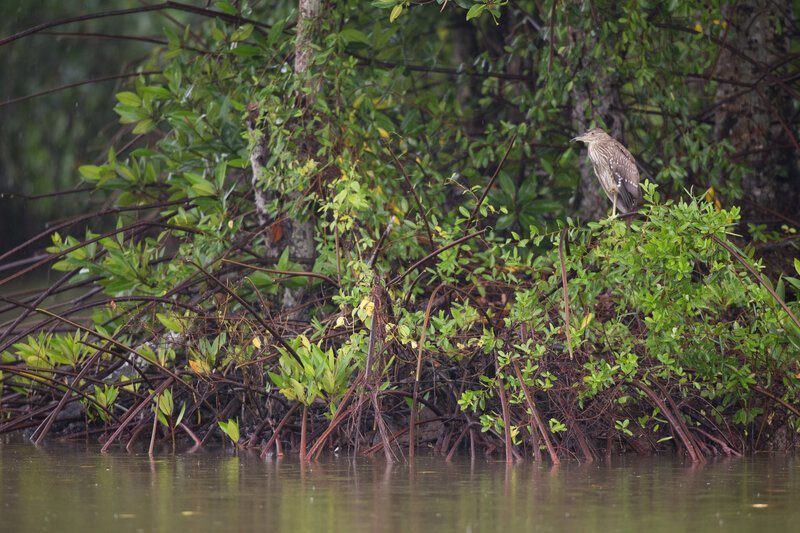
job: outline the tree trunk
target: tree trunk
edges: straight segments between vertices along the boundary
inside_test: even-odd
[[[295,55],[294,68],[296,77],[311,91],[306,94],[296,94],[296,100],[305,109],[304,117],[309,113],[318,92],[320,83],[318,76],[308,70],[313,52],[313,41],[319,32],[322,8],[322,0],[299,0],[299,12],[295,42]],[[315,225],[313,218],[304,218],[301,212],[300,216],[292,216],[287,221],[286,234],[290,257],[294,257],[309,270],[313,268],[315,253],[314,231]],[[298,288],[285,288],[283,295],[282,308],[287,314],[286,318],[295,320],[304,319],[307,313],[301,307],[306,294],[306,287]],[[312,157],[314,143],[309,134],[303,133],[305,137],[298,142],[302,153],[297,154],[300,162]],[[304,127],[303,118],[299,127]]]
[[[299,13],[295,43],[295,61],[294,66],[296,74],[302,75],[307,72],[310,59],[313,52],[312,44],[314,35],[318,30],[322,5],[322,0],[299,0]]]
[[[276,190],[262,190],[265,172],[264,165],[268,158],[269,133],[264,130],[264,125],[259,123],[259,105],[254,103],[248,107],[247,127],[254,141],[250,156],[253,191],[256,214],[261,225],[267,227],[264,236],[265,254],[269,257],[280,257],[284,247],[288,248],[290,258],[299,263],[307,270],[312,270],[315,259],[314,219],[308,217],[299,209],[292,209],[279,221],[273,220],[267,210],[267,203],[275,198]],[[299,15],[296,28],[294,70],[299,85],[312,91],[298,91],[295,97],[296,105],[305,111],[294,126],[299,129],[304,128],[320,86],[320,79],[310,68],[314,51],[313,42],[320,29],[322,0],[298,0]],[[280,305],[283,320],[303,320],[307,314],[302,307],[306,294],[306,287],[286,287],[280,297]],[[313,157],[315,149],[314,139],[310,134],[301,131],[296,143],[298,147],[296,157],[301,162]],[[283,204],[300,204],[302,200],[297,192],[289,197],[281,198]]]
[[[590,128],[596,126],[602,127],[613,137],[623,142],[624,124],[620,109],[618,86],[618,80],[604,69],[604,65],[590,56],[587,52],[594,48],[597,38],[594,33],[587,34],[583,29],[575,28],[570,31],[570,39],[575,46],[582,46],[586,52],[582,62],[586,71],[594,74],[588,78],[594,80],[594,84],[576,83],[570,95],[573,102],[572,121],[575,135],[581,134]],[[605,217],[609,208],[608,200],[592,169],[592,165],[584,160],[580,166],[580,180],[574,204],[578,216],[583,219],[591,220]]]
[[[738,81],[737,85],[720,83],[715,97],[720,104],[715,113],[715,137],[716,141],[729,140],[739,158],[751,168],[742,179],[745,204],[756,204],[780,211],[796,211],[800,196],[797,185],[799,156],[796,129],[790,122],[792,98],[781,78],[785,68],[772,68],[787,58],[790,48],[789,29],[793,25],[792,4],[785,0],[746,0],[726,7],[727,34],[722,37],[728,46],[721,49],[714,75]],[[746,84],[755,84],[753,90],[742,90]]]

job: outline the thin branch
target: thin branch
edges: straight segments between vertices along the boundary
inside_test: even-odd
[[[50,21],[34,26],[5,38],[0,39],[0,47],[20,39],[52,28],[77,22],[149,12],[168,10],[181,11],[213,18],[218,18],[227,22],[239,24],[249,23],[262,29],[269,29],[270,26],[258,21],[213,10],[198,7],[174,1],[169,1],[159,4],[133,8],[98,12]]]
[[[786,303],[762,277],[737,250],[714,235],[709,235],[714,241],[725,249],[752,274],[761,286],[764,287],[789,316],[797,327],[800,328],[800,321],[790,309]]]
[[[489,191],[493,186],[513,147],[518,134],[515,132],[509,143],[505,153],[504,154],[494,173],[477,203],[472,212],[469,219],[464,227],[468,229],[471,227],[476,217],[483,202],[488,195]]]
[[[428,261],[445,251],[466,241],[481,235],[486,232],[486,227],[484,229],[460,238],[442,247],[427,255],[415,263],[404,272],[393,279],[388,284],[388,286],[394,286],[414,270]]]
[[[159,70],[153,71],[134,72],[95,78],[90,79],[63,85],[35,93],[0,102],[0,107],[18,103],[64,90],[85,85],[128,78],[138,76],[161,74],[163,72]]]
[[[565,320],[565,331],[570,360],[574,360],[574,356],[570,328],[570,318],[569,299],[565,261],[565,251],[564,251],[568,228],[565,227],[562,231],[560,236],[558,249],[559,253],[561,277],[562,278],[563,296]]]
[[[434,246],[434,241],[432,231],[426,214],[419,197],[411,182],[410,178],[403,167],[398,158],[388,143],[383,142],[384,147],[385,146],[392,158],[396,168],[404,178],[405,182],[417,205],[418,210],[425,224],[425,228],[429,238],[430,246]]]
[[[193,261],[186,261],[198,269],[209,279],[215,282],[218,286],[241,304],[285,349],[302,365],[303,361],[291,345],[289,345],[275,329],[267,323],[255,309],[251,305],[232,290],[220,280],[197,263]]]
[[[411,71],[452,75],[463,75],[482,78],[495,78],[515,81],[532,82],[532,76],[521,75],[493,72],[478,72],[449,67],[437,67],[421,65],[398,63],[384,61],[373,58],[362,56],[351,52],[350,55],[363,61],[363,65],[372,65],[384,68],[400,68]]]
[[[254,270],[269,273],[281,275],[288,277],[306,277],[320,279],[329,283],[336,287],[339,287],[339,283],[335,280],[323,274],[305,271],[296,271],[272,269],[222,258],[221,261],[227,263]]]

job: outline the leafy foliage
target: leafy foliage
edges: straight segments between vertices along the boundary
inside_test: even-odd
[[[310,73],[296,74],[289,59],[295,51],[294,19],[285,7],[262,13],[220,2],[217,9],[249,20],[214,18],[166,34],[168,42],[141,65],[148,71],[117,95],[116,108],[128,144],[110,148],[103,164],[80,166],[82,179],[115,198],[117,222],[113,230],[86,231],[84,238],[54,232],[48,252],[73,282],[100,287],[105,298],[89,304],[88,331],[66,335],[41,332],[3,352],[3,362],[24,364],[26,371],[3,374],[2,382],[28,397],[44,397],[29,378],[80,367],[97,348],[87,340],[106,343],[97,362],[103,387],[92,383],[95,414],[107,423],[115,409],[141,401],[137,387],[156,376],[176,381],[153,399],[153,413],[171,432],[187,414],[198,425],[217,426],[237,445],[245,428],[258,432],[266,412],[295,401],[333,423],[351,386],[359,398],[374,390],[399,413],[413,397],[450,413],[459,406],[469,425],[477,417],[485,433],[506,434],[517,445],[541,446],[531,417],[567,450],[583,432],[598,440],[609,428],[622,439],[638,439],[646,429],[664,443],[675,418],[645,392],[654,388],[691,406],[686,423],[713,432],[725,418],[747,432],[766,409],[756,392],[770,386],[781,402],[792,404],[798,392],[797,350],[800,334],[783,306],[727,251],[740,211],[706,199],[663,200],[650,184],[640,219],[578,222],[567,217],[578,183],[579,152],[567,144],[578,94],[583,121],[603,121],[590,111],[603,103],[588,90],[603,76],[619,83],[629,145],[667,198],[696,183],[736,198],[742,167],[730,157],[730,145],[712,140],[709,124],[696,120],[711,91],[685,83],[714,60],[721,8],[618,1],[589,14],[589,5],[522,2],[438,2],[447,14],[418,17],[427,7],[403,1],[379,0],[372,6],[389,11],[381,22],[362,2],[344,1],[320,19]],[[489,45],[458,67],[432,67],[478,33],[443,25],[452,12],[484,31]],[[283,233],[285,220],[312,220],[316,252],[313,264],[291,255]],[[277,312],[284,288],[306,287],[308,322],[294,322]],[[669,24],[687,17],[699,17],[704,31],[674,33]],[[750,249],[740,254],[748,266],[760,268]],[[528,20],[541,22],[557,11],[546,32]],[[376,398],[373,427],[383,421]],[[234,420],[224,407],[243,409]]]
[[[485,430],[502,420],[495,398],[498,386],[506,387],[514,405],[526,406],[525,394],[512,366],[519,363],[524,386],[533,394],[558,392],[573,396],[584,413],[610,405],[602,410],[602,417],[622,417],[612,423],[621,432],[631,437],[628,419],[635,412],[641,426],[660,434],[666,428],[656,415],[648,416],[633,399],[643,397],[636,383],[659,383],[685,398],[701,397],[712,409],[692,414],[692,422],[699,426],[708,420],[717,425],[725,413],[739,424],[752,424],[752,407],[757,400],[753,387],[766,385],[781,374],[787,399],[798,393],[795,352],[800,343],[800,330],[767,290],[749,275],[714,238],[724,241],[738,219],[738,209],[720,210],[702,200],[648,205],[643,209],[644,221],[627,224],[612,220],[590,223],[587,228],[569,228],[554,238],[554,247],[562,235],[569,239],[570,253],[565,257],[570,307],[570,339],[552,318],[563,314],[562,281],[557,248],[543,259],[554,266],[549,276],[517,292],[517,302],[504,320],[502,345],[495,343],[498,365],[496,378],[482,380],[481,387],[463,392],[459,404],[480,415]],[[578,374],[562,367],[568,340],[572,340],[575,359],[569,366],[581,365]],[[651,186],[645,196],[650,202],[659,198]]]

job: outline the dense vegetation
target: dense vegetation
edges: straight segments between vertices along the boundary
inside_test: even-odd
[[[2,297],[14,315],[0,328],[0,433],[24,430],[38,443],[51,434],[98,436],[106,448],[150,434],[150,449],[184,434],[198,445],[225,435],[239,447],[314,455],[337,446],[391,457],[429,445],[444,456],[466,449],[523,457],[588,460],[627,449],[640,453],[676,449],[693,459],[793,447],[800,429],[800,330],[796,249],[798,88],[796,26],[789,3],[761,10],[689,3],[419,2],[299,0],[270,10],[259,4],[217,2],[209,9],[168,2],[155,8],[193,13],[191,23],[166,26],[164,46],[154,46],[131,86],[115,95],[122,131],[102,164],[79,166],[81,179],[114,200],[114,206],[44,232],[27,246],[46,247],[47,255],[0,280],[5,285],[46,264],[63,275],[43,292]],[[591,125],[602,125],[625,141],[642,166],[646,202],[639,214],[612,219],[589,165],[568,138]],[[746,46],[760,30],[773,39],[755,52]],[[73,229],[88,220],[91,228],[82,234]]]

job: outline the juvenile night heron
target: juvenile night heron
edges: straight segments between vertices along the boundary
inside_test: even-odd
[[[606,194],[613,203],[612,212],[612,217],[616,215],[617,209],[622,215],[636,210],[642,197],[642,193],[639,183],[640,179],[635,160],[626,148],[600,128],[592,128],[582,135],[571,140],[587,143],[589,157],[592,163],[594,172]]]

